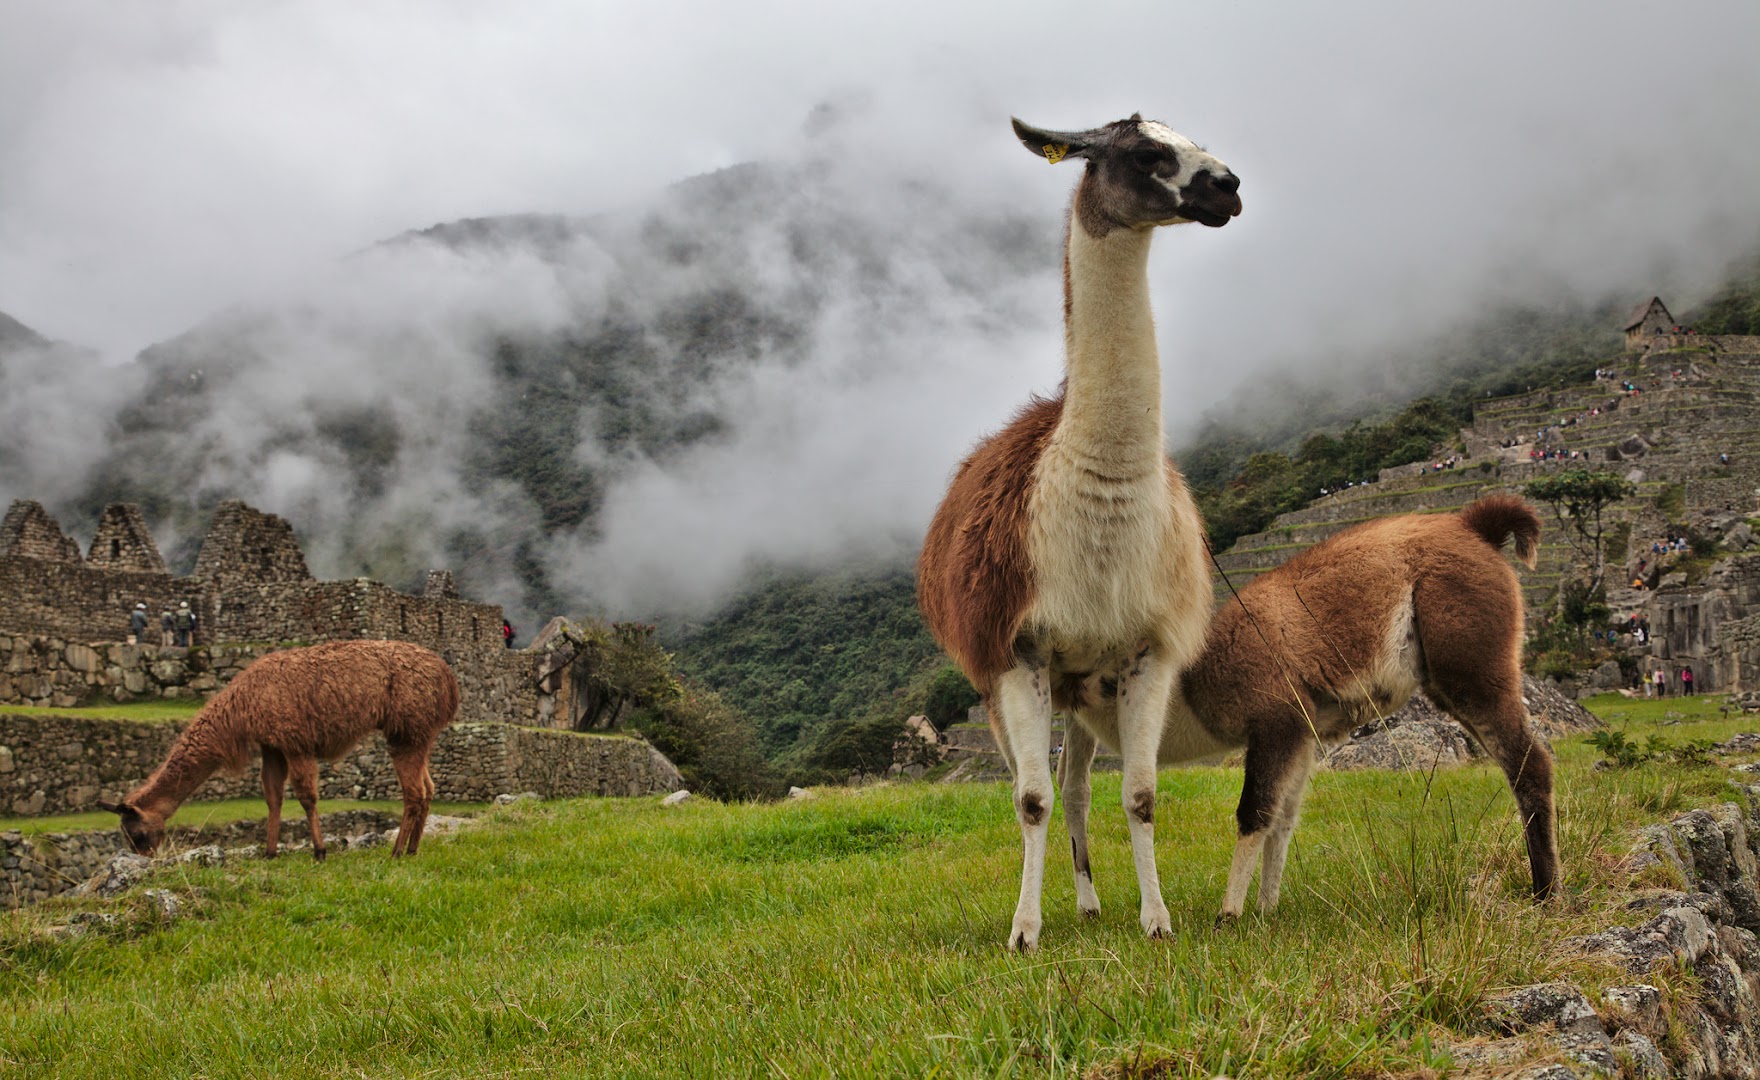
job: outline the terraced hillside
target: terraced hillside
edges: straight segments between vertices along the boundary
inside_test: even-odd
[[[1237,588],[1316,543],[1358,522],[1392,514],[1449,512],[1489,492],[1511,491],[1548,470],[1586,466],[1618,471],[1638,484],[1638,494],[1616,506],[1608,517],[1615,528],[1629,522],[1633,538],[1661,534],[1671,517],[1677,522],[1700,512],[1754,512],[1760,503],[1760,337],[1703,337],[1689,335],[1662,338],[1646,353],[1619,356],[1607,365],[1611,375],[1592,384],[1487,400],[1453,447],[1438,447],[1437,460],[1382,470],[1376,481],[1325,495],[1304,509],[1281,515],[1269,529],[1242,537],[1217,560],[1228,581],[1217,577],[1218,594],[1226,597],[1230,581]],[[1549,521],[1536,571],[1522,575],[1530,610],[1541,610],[1553,596],[1561,574],[1574,556],[1555,523]],[[1535,450],[1577,451],[1578,459],[1533,460]],[[1679,500],[1667,515],[1658,507]],[[1451,457],[1452,467],[1436,466]]]

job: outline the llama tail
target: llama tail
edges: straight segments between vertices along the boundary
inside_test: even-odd
[[[1484,497],[1463,508],[1459,514],[1462,523],[1492,547],[1501,549],[1505,541],[1513,537],[1516,557],[1530,569],[1535,569],[1541,525],[1539,517],[1529,505],[1517,496],[1503,494]]]

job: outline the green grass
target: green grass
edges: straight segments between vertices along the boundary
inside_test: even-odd
[[[264,800],[258,798],[185,803],[170,820],[174,827],[198,827],[227,824],[234,821],[266,818],[267,810]],[[51,816],[0,818],[0,832],[17,831],[27,834],[37,834],[113,828],[117,825],[116,815],[98,811]],[[324,814],[347,810],[381,810],[401,814],[402,802],[337,799],[320,799],[319,810]],[[445,814],[474,813],[483,809],[483,804],[457,803],[435,803],[431,812]],[[303,819],[303,813],[296,801],[289,799],[284,807],[284,818]]]
[[[183,699],[160,699],[77,707],[0,706],[0,713],[11,715],[73,717],[157,722],[188,719],[196,714],[206,702],[196,698]]]
[[[1294,841],[1281,909],[1220,930],[1212,925],[1231,851],[1238,769],[1175,769],[1161,774],[1156,843],[1175,939],[1147,942],[1137,931],[1135,885],[1116,775],[1098,776],[1091,832],[1102,919],[1078,921],[1061,825],[1054,820],[1041,951],[1022,958],[1001,949],[1018,889],[1019,839],[1005,785],[913,785],[825,792],[810,802],[661,808],[656,799],[562,801],[489,810],[478,827],[425,844],[417,859],[393,862],[382,850],[164,872],[153,882],[187,898],[190,915],[160,927],[137,897],[110,905],[127,916],[115,926],[66,940],[45,930],[98,902],[55,901],[0,923],[0,1074],[59,1076],[1002,1076],[1361,1076],[1446,1070],[1445,1044],[1477,1033],[1478,1003],[1495,989],[1566,977],[1594,993],[1627,977],[1557,949],[1560,938],[1638,919],[1620,907],[1633,829],[1685,808],[1732,797],[1723,770],[1659,764],[1595,771],[1595,750],[1576,737],[1557,745],[1565,898],[1534,907],[1512,802],[1500,775],[1481,765],[1424,774],[1320,773]],[[1618,722],[1675,740],[1722,737],[1753,724],[1719,716],[1714,699],[1649,703],[1614,697],[1596,703]]]

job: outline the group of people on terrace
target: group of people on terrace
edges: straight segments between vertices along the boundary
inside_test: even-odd
[[[1633,589],[1641,590],[1651,587],[1651,580],[1660,569],[1664,557],[1671,555],[1687,555],[1691,549],[1691,541],[1684,535],[1672,529],[1664,536],[1653,540],[1647,556],[1642,556],[1637,560],[1630,585]]]
[[[1319,497],[1326,497],[1344,490],[1360,486],[1366,486],[1375,482],[1372,478],[1359,480],[1346,480],[1342,485],[1333,487],[1321,486],[1318,490]]]
[[[184,599],[176,609],[164,608],[157,619],[159,644],[166,647],[188,647],[194,642],[198,623],[197,614],[188,601]],[[129,644],[149,644],[149,628],[154,622],[145,601],[136,603],[130,615]]]
[[[1672,680],[1666,667],[1658,665],[1647,673],[1640,672],[1639,678],[1647,698],[1663,698],[1669,696],[1671,683],[1679,684],[1679,696],[1692,696],[1694,692],[1694,675],[1690,665],[1684,665],[1674,672]]]

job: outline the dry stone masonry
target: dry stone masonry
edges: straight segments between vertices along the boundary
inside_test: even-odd
[[[1659,300],[1651,298],[1630,316],[1628,353],[1608,363],[1614,375],[1587,385],[1542,390],[1478,403],[1471,426],[1459,431],[1455,467],[1438,470],[1428,461],[1382,470],[1375,481],[1329,494],[1304,508],[1281,516],[1263,532],[1241,537],[1217,562],[1235,588],[1326,538],[1374,516],[1451,511],[1490,493],[1518,491],[1525,482],[1562,467],[1615,471],[1638,485],[1637,496],[1614,506],[1607,519],[1614,530],[1629,528],[1628,566],[1648,542],[1681,525],[1720,539],[1723,552],[1739,555],[1757,542],[1750,518],[1760,518],[1760,337],[1681,333]],[[1662,577],[1642,591],[1610,587],[1609,600],[1616,612],[1646,614],[1654,635],[1647,644],[1625,643],[1641,664],[1658,663],[1672,676],[1691,664],[1701,692],[1760,688],[1760,556],[1730,561],[1689,586],[1684,575]],[[1520,574],[1531,618],[1552,609],[1559,580],[1573,565],[1573,553],[1548,513],[1537,570]],[[1577,453],[1579,457],[1536,461],[1529,456],[1537,448]],[[1679,506],[1670,519],[1659,506],[1665,493],[1678,493]],[[1226,599],[1230,589],[1218,578],[1217,597]]]
[[[1635,922],[1563,942],[1564,949],[1606,960],[1630,982],[1608,988],[1596,1002],[1569,983],[1550,983],[1516,989],[1490,998],[1484,1008],[1485,1028],[1497,1038],[1452,1047],[1454,1065],[1475,1075],[1549,1076],[1561,1080],[1594,1076],[1661,1078],[1760,1077],[1760,832],[1760,785],[1744,786],[1748,809],[1733,802],[1693,810],[1645,830],[1627,865],[1636,881],[1654,880],[1659,874],[1680,883],[1681,889],[1637,888],[1626,906]],[[1664,1015],[1662,990],[1652,981],[1684,969],[1691,972],[1699,990],[1682,990],[1669,1015]],[[1760,750],[1760,739],[1743,735],[1717,748],[1723,755]],[[1538,1051],[1563,1061],[1518,1071]]]
[[[683,785],[679,773],[666,758],[642,740],[631,737],[546,730],[508,724],[464,722],[451,725],[438,740],[429,763],[440,801],[487,802],[502,794],[532,791],[544,797],[591,795],[632,796],[671,791]],[[124,721],[52,714],[0,715],[0,814],[26,816],[90,811],[98,799],[115,800],[140,783],[164,759],[183,722]],[[375,735],[344,758],[320,766],[320,797],[395,801],[402,796],[382,738]],[[196,800],[260,797],[261,787],[255,764],[239,777],[214,776],[194,795]]]

